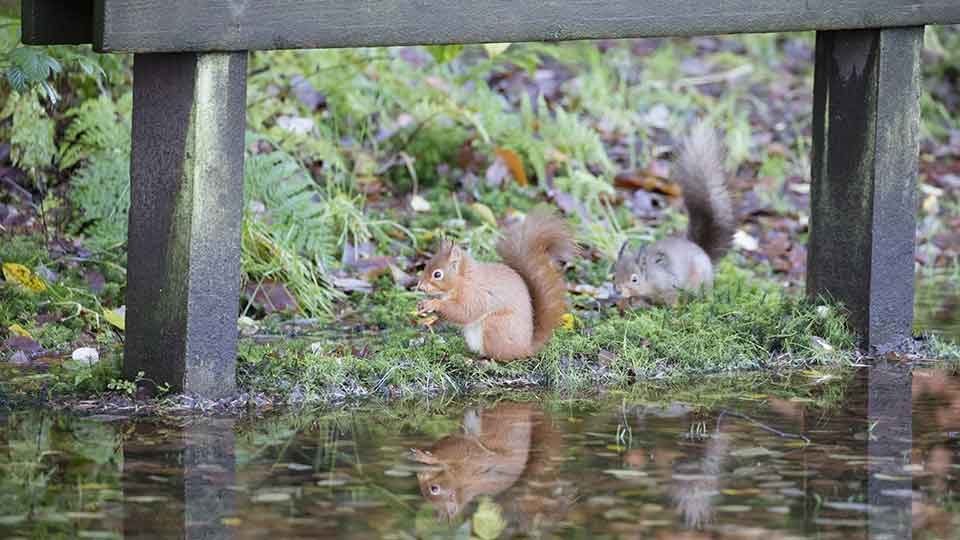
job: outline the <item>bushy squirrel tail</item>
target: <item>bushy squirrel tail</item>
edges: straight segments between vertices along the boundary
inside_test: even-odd
[[[716,131],[707,124],[701,123],[693,128],[688,136],[682,141],[676,162],[678,167],[677,179],[683,190],[684,200],[689,216],[688,238],[702,248],[713,262],[723,256],[731,246],[736,227],[736,220],[727,184],[726,175],[723,164],[724,152]]]
[[[571,232],[565,221],[548,208],[540,207],[528,213],[524,221],[511,227],[496,245],[496,251],[506,265],[518,273],[524,281],[531,296],[534,320],[534,332],[529,354],[533,355],[540,351],[560,323],[562,316],[566,310],[565,301],[566,287],[563,275],[553,259],[569,259],[579,252]]]

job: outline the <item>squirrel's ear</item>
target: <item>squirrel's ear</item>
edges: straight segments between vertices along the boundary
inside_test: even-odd
[[[617,257],[619,261],[623,256],[628,244],[628,241],[624,241],[619,250]]]
[[[645,246],[640,248],[639,248],[635,254],[635,261],[640,262],[645,258],[647,250]]]
[[[463,252],[461,248],[457,244],[452,244],[450,249],[448,261],[451,270],[457,270],[459,267],[463,257]]]

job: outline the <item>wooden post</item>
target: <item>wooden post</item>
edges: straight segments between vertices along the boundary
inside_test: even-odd
[[[920,86],[919,55],[922,44],[923,26],[890,29],[817,32],[814,96],[811,225],[807,285],[809,296],[826,295],[842,301],[851,312],[851,321],[864,340],[863,347],[879,351],[902,347],[912,334],[914,281],[915,208],[919,145],[919,106]]]
[[[169,383],[172,389],[211,398],[225,397],[235,391],[235,362],[239,297],[240,233],[243,197],[246,52],[225,53],[137,54],[134,63],[134,97],[131,175],[131,204],[129,216],[127,310],[124,376],[133,379],[140,371],[157,384]]]

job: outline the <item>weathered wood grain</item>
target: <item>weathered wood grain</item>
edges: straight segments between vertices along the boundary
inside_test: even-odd
[[[94,0],[22,0],[21,8],[22,34],[23,43],[29,45],[52,45],[93,43]]]
[[[540,41],[651,36],[681,36],[707,34],[872,28],[960,22],[960,0],[672,0],[265,0],[96,0],[95,45],[101,51],[200,51],[377,46],[454,43]]]
[[[817,33],[814,97],[810,249],[807,279],[808,294],[825,294],[843,302],[851,313],[851,321],[870,349],[896,348],[911,337],[913,316],[915,221],[919,141],[920,52],[922,45],[923,27],[829,32]]]
[[[246,77],[246,53],[137,54],[134,61],[134,95],[131,172],[131,204],[129,212],[127,310],[124,374],[132,380],[142,370],[151,381],[170,384],[173,389],[216,399],[234,391],[240,276],[240,230],[242,215]]]

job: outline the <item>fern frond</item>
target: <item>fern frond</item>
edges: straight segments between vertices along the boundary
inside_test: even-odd
[[[105,151],[119,151],[129,159],[129,152],[131,135],[130,114],[132,103],[132,96],[128,93],[115,102],[108,96],[102,94],[98,99],[88,100],[66,112],[66,117],[72,119],[66,129],[59,152],[61,170],[67,169],[96,154]]]

